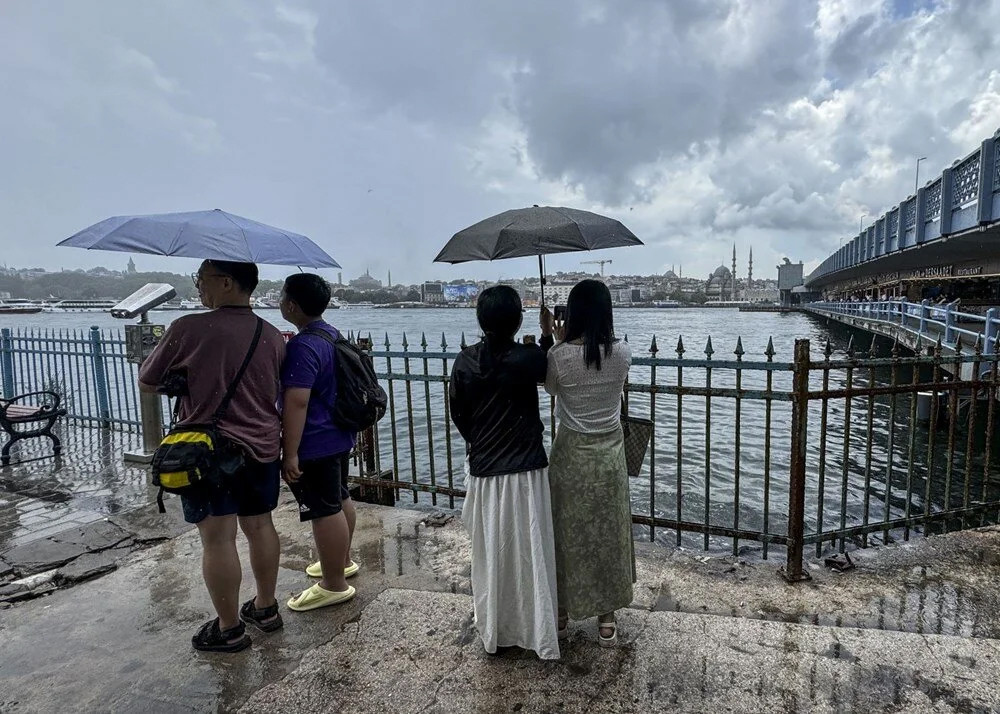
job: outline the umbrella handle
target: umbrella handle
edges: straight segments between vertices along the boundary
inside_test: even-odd
[[[545,286],[546,282],[543,255],[538,256],[540,275],[540,289],[541,307],[545,308]]]

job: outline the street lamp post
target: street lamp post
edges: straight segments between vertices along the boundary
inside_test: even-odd
[[[927,157],[919,157],[916,161],[915,175],[915,179],[914,196],[917,193],[919,184],[919,176],[920,164],[922,161],[927,159]]]

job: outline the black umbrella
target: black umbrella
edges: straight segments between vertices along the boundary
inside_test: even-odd
[[[477,260],[494,260],[538,255],[541,275],[541,299],[544,306],[544,287],[545,283],[543,255],[548,254],[641,245],[641,241],[619,221],[587,211],[561,207],[535,207],[507,211],[486,219],[456,233],[436,257],[435,262],[459,263]]]

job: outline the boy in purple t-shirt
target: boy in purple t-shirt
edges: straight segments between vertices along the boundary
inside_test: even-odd
[[[285,280],[280,306],[283,317],[298,328],[298,334],[289,340],[281,373],[283,401],[282,418],[282,473],[299,505],[300,521],[311,523],[320,561],[309,566],[305,572],[321,580],[287,602],[293,611],[307,611],[348,601],[354,597],[356,591],[345,580],[358,572],[359,566],[350,559],[350,548],[356,517],[348,489],[349,454],[355,444],[355,435],[338,428],[331,418],[337,392],[334,342],[339,336],[338,331],[321,318],[331,299],[330,286],[319,275],[302,273],[290,276]]]

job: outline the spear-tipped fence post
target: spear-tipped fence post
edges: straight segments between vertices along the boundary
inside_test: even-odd
[[[93,373],[99,413],[102,428],[109,429],[111,425],[110,402],[110,395],[105,361],[103,339],[98,326],[92,326],[90,330],[90,341]]]
[[[657,376],[656,358],[658,349],[655,333],[652,337],[649,349],[649,353],[653,361],[650,367],[650,418],[655,425],[656,422],[656,398]],[[649,447],[650,454],[650,517],[655,516],[656,506],[656,442],[655,429],[651,431]],[[655,526],[651,523],[649,529],[650,542],[655,542]]]
[[[0,332],[0,377],[2,377],[2,392],[4,399],[10,400],[15,396],[14,381],[14,369],[12,332],[10,328],[3,328]]]
[[[808,431],[810,344],[808,339],[797,339],[795,343],[793,370],[793,399],[792,403],[791,446],[786,563],[780,572],[787,581],[792,583],[812,579],[803,567],[806,467],[806,459]]]

